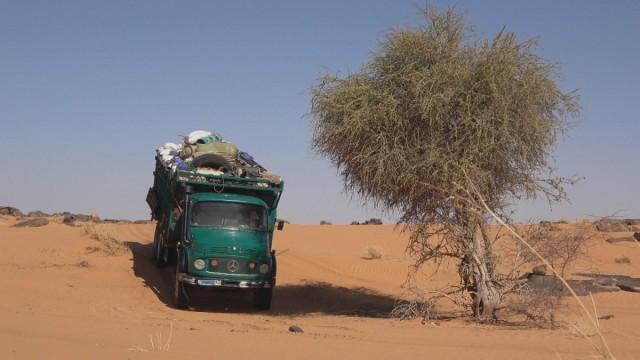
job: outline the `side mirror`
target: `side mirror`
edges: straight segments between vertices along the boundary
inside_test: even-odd
[[[282,230],[284,229],[285,222],[282,220],[278,220],[277,223],[277,230],[281,231]]]

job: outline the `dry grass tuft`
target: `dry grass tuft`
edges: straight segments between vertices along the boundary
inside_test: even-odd
[[[169,328],[169,332],[166,340],[163,340],[163,335],[161,331],[155,335],[155,342],[154,340],[154,336],[150,335],[149,338],[152,351],[169,351],[171,346],[173,331],[173,321],[172,321]]]
[[[159,332],[154,335],[149,335],[149,343],[150,347],[146,348],[139,346],[129,348],[129,351],[142,352],[167,352],[170,350],[172,341],[173,333],[173,321],[171,321],[169,325],[169,330],[166,339],[164,337],[162,331]]]
[[[124,253],[128,251],[128,248],[120,238],[117,232],[113,228],[105,226],[101,226],[93,224],[85,224],[83,227],[84,234],[90,238],[96,240],[101,243],[102,247],[98,249],[109,256],[116,256]],[[87,249],[91,248],[92,252],[96,251],[96,247],[88,247]]]
[[[589,321],[583,318],[579,318],[580,320],[568,323],[568,328],[570,332],[577,336],[588,338],[598,335],[598,329]]]

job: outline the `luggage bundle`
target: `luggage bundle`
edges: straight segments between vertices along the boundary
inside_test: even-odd
[[[183,144],[166,143],[156,151],[158,159],[167,167],[175,172],[177,169],[194,171],[201,174],[210,175],[229,175],[252,178],[265,178],[276,184],[281,183],[281,177],[268,171],[254,160],[252,156],[245,152],[241,152],[234,143],[225,140],[217,134],[202,130],[196,130],[183,137]]]

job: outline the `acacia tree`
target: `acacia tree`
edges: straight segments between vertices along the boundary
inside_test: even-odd
[[[505,218],[514,199],[533,198],[542,193],[554,200],[563,200],[565,179],[554,177],[549,158],[559,135],[568,128],[569,118],[578,114],[579,106],[575,94],[562,91],[557,84],[557,67],[535,54],[535,39],[519,42],[513,32],[500,31],[490,40],[477,40],[462,16],[451,9],[443,11],[429,8],[424,10],[425,23],[415,28],[391,30],[370,60],[357,72],[343,76],[324,75],[313,88],[312,110],[314,131],[312,141],[314,150],[327,158],[338,168],[347,190],[380,207],[401,213],[400,221],[411,234],[407,251],[417,260],[413,269],[418,269],[426,262],[454,258],[457,262],[463,291],[469,294],[469,304],[477,318],[492,318],[504,292],[489,232],[486,205]]]

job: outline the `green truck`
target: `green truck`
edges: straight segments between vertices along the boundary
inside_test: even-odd
[[[270,308],[273,289],[276,283],[276,255],[272,248],[274,229],[282,230],[285,222],[277,220],[277,208],[284,186],[284,181],[257,177],[241,176],[233,173],[219,174],[204,174],[193,168],[172,169],[156,157],[153,186],[149,189],[147,200],[153,219],[157,221],[152,250],[152,259],[157,267],[175,265],[173,303],[176,308],[184,309],[188,307],[196,288],[238,288],[253,292],[254,305],[259,309],[266,310]]]

